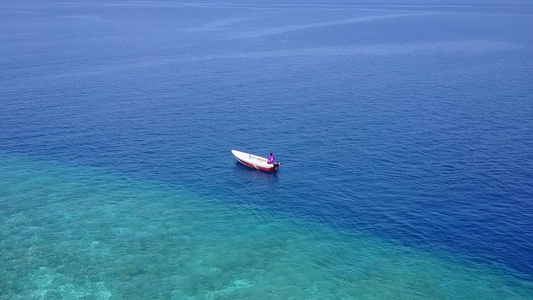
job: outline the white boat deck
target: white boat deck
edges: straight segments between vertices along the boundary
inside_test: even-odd
[[[236,150],[232,150],[232,152],[235,156],[244,161],[253,164],[258,165],[265,168],[272,168],[273,166],[272,164],[268,164],[268,159],[258,156],[242,152]]]
[[[268,164],[268,160],[264,158],[253,155],[250,154],[249,156],[249,160],[255,162]]]

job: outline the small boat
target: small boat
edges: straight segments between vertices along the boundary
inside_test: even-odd
[[[249,167],[261,170],[270,172],[277,171],[279,167],[278,161],[273,164],[269,164],[267,158],[262,157],[250,154],[235,150],[232,150],[233,155],[235,156],[236,160],[245,165]]]

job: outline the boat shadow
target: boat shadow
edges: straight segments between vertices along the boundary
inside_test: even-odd
[[[245,166],[238,162],[235,162],[234,173],[242,179],[257,182],[266,182],[270,184],[275,184],[278,180],[278,172],[268,172],[255,169]]]

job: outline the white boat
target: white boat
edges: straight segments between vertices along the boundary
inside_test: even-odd
[[[262,157],[239,151],[235,150],[231,150],[237,161],[249,167],[254,168],[260,170],[271,172],[278,170],[279,166],[278,161],[273,164],[269,164],[267,158]]]

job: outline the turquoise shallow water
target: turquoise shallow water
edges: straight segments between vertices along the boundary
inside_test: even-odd
[[[533,287],[531,282],[519,279],[493,267],[438,255],[376,238],[353,230],[342,232],[322,225],[295,219],[288,215],[273,213],[249,204],[228,204],[216,199],[197,195],[177,187],[111,173],[104,169],[75,167],[52,161],[38,161],[3,154],[0,158],[0,255],[2,259],[0,299],[533,299]]]

